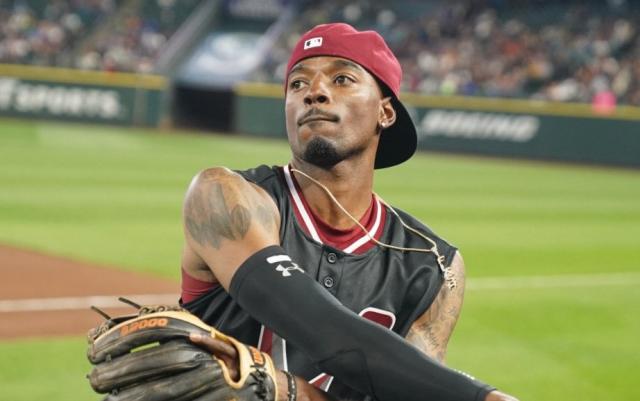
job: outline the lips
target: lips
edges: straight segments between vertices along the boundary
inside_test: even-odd
[[[311,109],[302,116],[298,121],[298,126],[313,122],[320,121],[336,122],[339,120],[338,116],[316,109]]]
[[[308,123],[320,121],[329,121],[333,122],[334,120],[323,117],[310,117],[308,118],[300,120],[302,121],[298,124],[301,125],[303,125]]]

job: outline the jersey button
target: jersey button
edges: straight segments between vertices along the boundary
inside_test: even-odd
[[[323,285],[327,288],[332,288],[334,285],[334,281],[333,277],[329,276],[326,276],[323,280]]]
[[[329,263],[334,264],[337,260],[337,256],[336,254],[332,252],[327,254],[327,259]]]

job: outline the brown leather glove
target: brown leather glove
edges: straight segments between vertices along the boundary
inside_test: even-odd
[[[177,306],[148,306],[140,308],[137,314],[111,318],[98,327],[89,332],[88,360],[95,366],[88,376],[92,388],[97,392],[107,394],[104,400],[115,401],[208,401],[225,400],[276,401],[275,368],[269,356],[226,335],[207,325],[193,315]],[[224,362],[189,341],[189,333],[197,333],[224,341],[237,349],[239,378],[234,380]]]

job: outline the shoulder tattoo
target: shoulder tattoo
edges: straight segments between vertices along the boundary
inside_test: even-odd
[[[254,220],[268,230],[273,229],[276,223],[271,209],[256,195],[249,193],[252,189],[234,188],[232,180],[238,180],[228,173],[207,170],[199,175],[199,184],[191,189],[184,206],[184,218],[186,228],[195,241],[204,246],[209,245],[219,250],[222,240],[236,241],[244,238]]]

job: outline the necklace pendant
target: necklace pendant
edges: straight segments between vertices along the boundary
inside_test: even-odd
[[[450,290],[454,290],[457,286],[457,281],[454,273],[448,268],[446,268],[444,272],[444,275],[445,281],[447,285]]]
[[[457,280],[453,271],[451,271],[449,267],[445,267],[444,264],[445,258],[440,254],[437,258],[437,262],[440,269],[443,274],[446,284],[451,291],[457,287]]]

